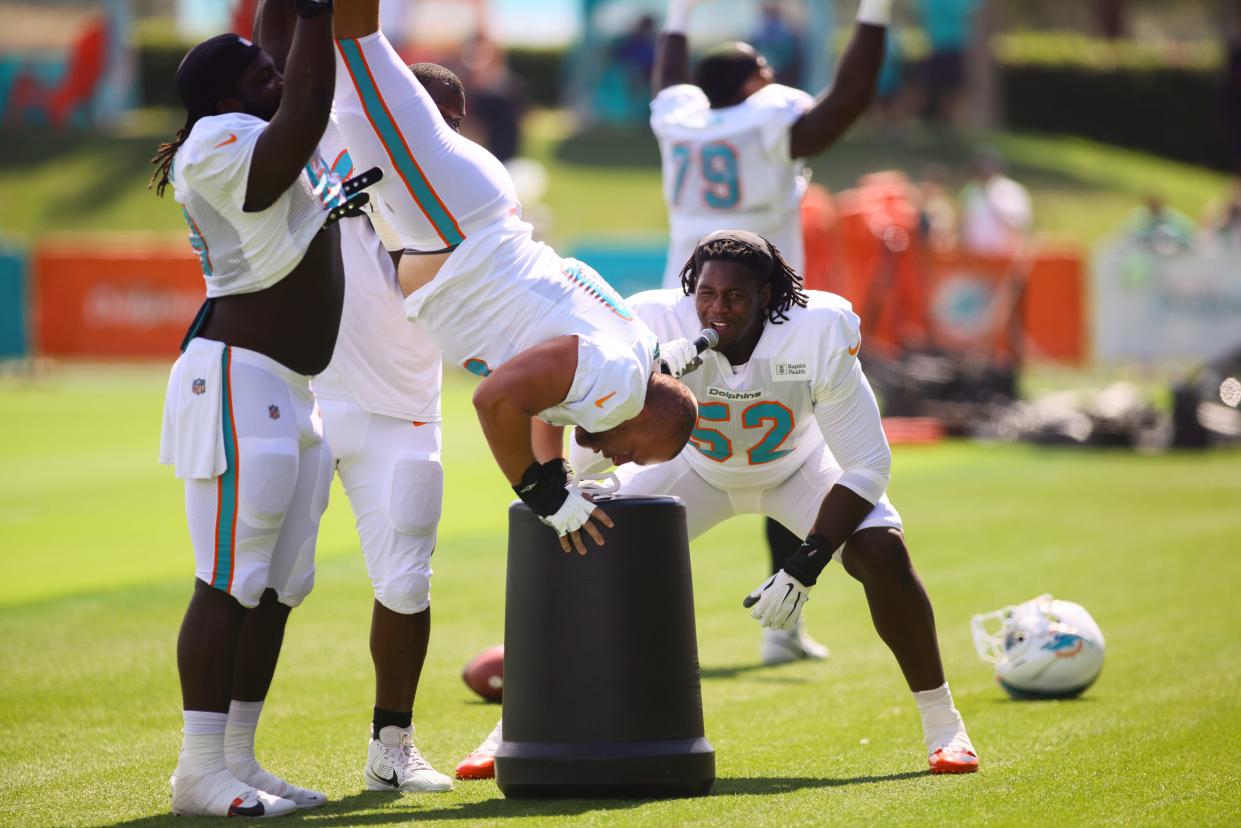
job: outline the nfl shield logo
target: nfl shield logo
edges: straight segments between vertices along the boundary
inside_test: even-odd
[[[192,381],[191,390],[194,395],[201,395],[205,393],[206,389],[206,384],[205,379],[197,378]]]
[[[269,417],[274,420],[280,419],[280,411],[277,405],[269,405],[268,409]]]

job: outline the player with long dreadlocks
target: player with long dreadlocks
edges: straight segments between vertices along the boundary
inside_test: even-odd
[[[195,556],[196,582],[176,645],[184,712],[184,739],[172,785],[172,810],[181,815],[268,817],[326,803],[324,794],[292,785],[264,770],[254,757],[254,732],[275,670],[287,618],[313,586],[315,543],[331,480],[330,459],[309,383],[331,360],[341,318],[344,288],[337,218],[355,211],[350,188],[322,160],[318,147],[328,121],[335,79],[331,0],[294,0],[297,15],[285,76],[261,48],[232,33],[212,37],[190,50],[176,72],[175,87],[186,108],[186,123],[175,140],[159,147],[152,184],[161,196],[170,183],[187,222],[190,243],[200,260],[208,296],[169,375],[160,456],[185,481],[187,521]]]
[[[801,279],[769,241],[746,231],[721,231],[704,237],[680,273],[682,288],[642,292],[626,301],[665,344],[663,358],[699,400],[700,417],[689,444],[674,460],[650,466],[621,465],[617,470],[621,494],[679,496],[684,502],[690,540],[736,514],[758,514],[774,518],[806,540],[778,571],[752,592],[743,602],[765,629],[793,628],[822,570],[834,558],[863,585],[877,632],[896,657],[920,712],[932,773],[963,773],[978,770],[978,759],[945,681],[929,598],[913,566],[903,538],[901,518],[886,496],[891,459],[876,400],[856,357],[861,346],[859,321],[847,301],[831,293],[802,289]],[[500,728],[458,768],[458,775],[476,778],[492,774]],[[693,353],[677,346],[706,327],[718,333],[719,345],[701,355],[701,365],[687,373]],[[587,473],[608,465],[597,455],[574,450],[572,463]],[[590,449],[587,434],[577,442]]]
[[[760,53],[746,43],[722,43],[705,54],[691,73],[688,33],[692,13],[701,0],[668,0],[664,29],[658,41],[652,79],[651,126],[661,150],[665,201],[669,214],[670,244],[662,287],[678,288],[681,267],[703,235],[721,228],[746,229],[773,241],[796,272],[804,273],[803,230],[800,211],[809,180],[805,160],[826,151],[853,126],[870,104],[881,67],[893,0],[860,0],[856,27],[840,58],[834,82],[817,96],[775,82],[774,72]],[[829,651],[801,625],[788,631],[763,630],[760,647],[762,662],[772,664],[803,658],[826,658]],[[773,519],[764,522],[773,575],[798,547],[801,539]]]

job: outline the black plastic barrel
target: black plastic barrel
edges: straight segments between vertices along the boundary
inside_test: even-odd
[[[506,797],[657,797],[707,794],[715,779],[714,752],[704,734],[689,555],[684,506],[677,498],[620,495],[598,501],[616,525],[602,530],[607,544],[601,548],[588,541],[588,555],[562,552],[557,535],[520,502],[511,505],[506,597],[504,718],[503,739],[496,756],[496,782]]]

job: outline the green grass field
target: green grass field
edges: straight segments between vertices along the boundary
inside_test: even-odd
[[[1235,452],[1154,456],[949,443],[929,448],[896,448],[892,497],[904,516],[914,557],[934,600],[949,679],[984,763],[980,774],[960,778],[929,777],[916,714],[891,657],[872,631],[861,591],[840,569],[829,569],[806,612],[813,632],[833,648],[829,662],[758,668],[758,631],[738,602],[764,572],[758,519],[738,518],[697,541],[693,552],[707,734],[717,752],[718,782],[709,798],[663,801],[505,801],[489,782],[460,783],[452,793],[407,797],[364,793],[361,774],[373,687],[366,641],[371,599],[346,500],[336,491],[321,533],[318,586],[293,617],[259,737],[259,755],[274,771],[329,792],[331,805],[287,821],[323,826],[396,824],[430,819],[459,824],[909,824],[1236,824],[1241,818],[1241,601],[1241,455]],[[163,378],[162,370],[80,367],[31,380],[0,380],[0,440],[8,470],[0,481],[0,647],[0,824],[17,825],[169,824],[167,777],[176,762],[180,721],[173,643],[192,581],[179,484],[156,461]],[[448,499],[436,559],[433,641],[416,709],[420,747],[445,772],[490,729],[500,709],[474,700],[458,678],[464,660],[501,638],[507,487],[489,460],[467,400],[472,381],[455,373],[447,379],[445,447]],[[1100,681],[1079,702],[1017,703],[1007,700],[972,651],[969,615],[1027,599],[1046,590],[1090,608],[1108,637],[1108,660]]]

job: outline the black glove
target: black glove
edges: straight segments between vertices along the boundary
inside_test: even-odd
[[[835,547],[827,538],[817,534],[810,534],[796,552],[783,563],[782,567],[784,571],[807,587],[813,586],[822,571],[831,560]]]
[[[308,19],[316,17],[324,11],[333,12],[333,0],[296,0],[296,12],[301,18]]]
[[[568,497],[568,492],[564,485],[558,483],[545,466],[535,461],[526,469],[519,483],[513,486],[515,493],[538,516],[547,517],[556,513]]]

